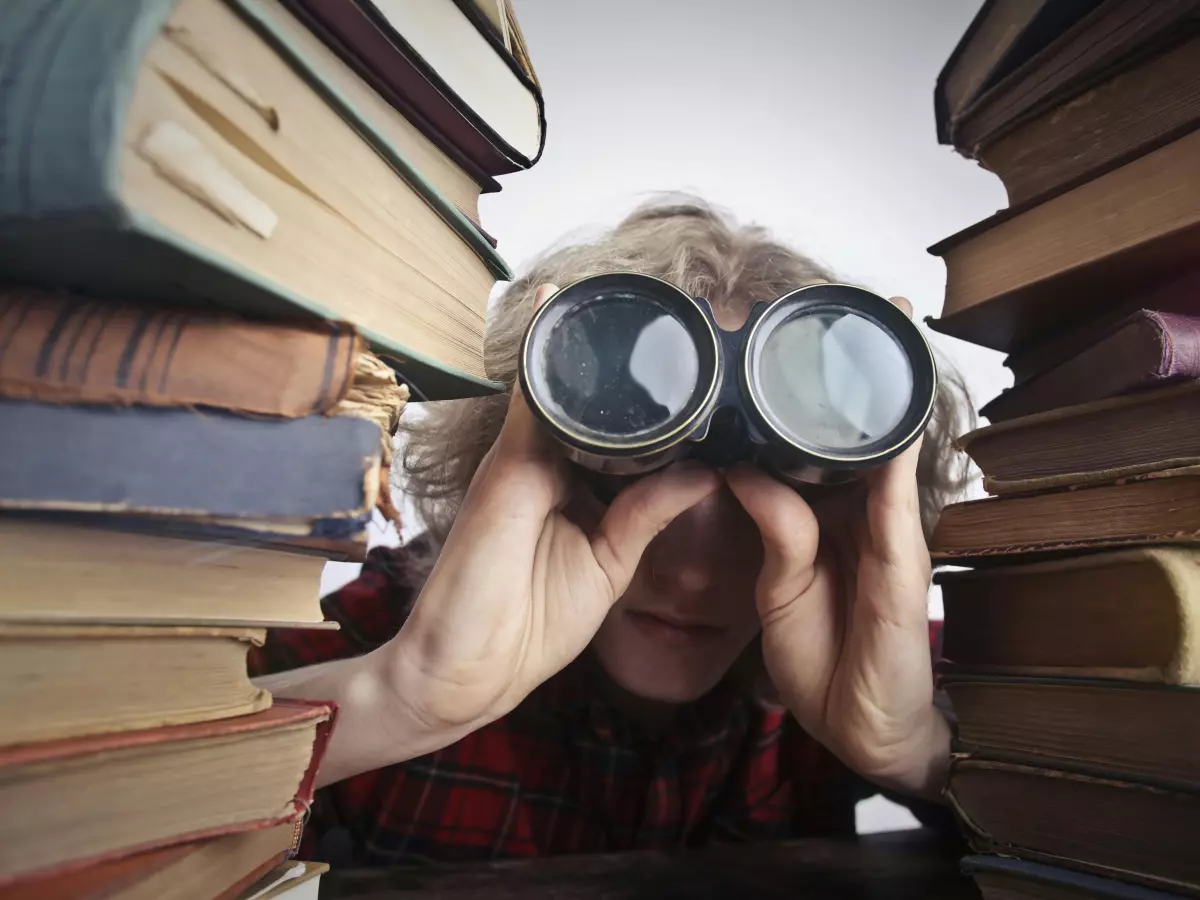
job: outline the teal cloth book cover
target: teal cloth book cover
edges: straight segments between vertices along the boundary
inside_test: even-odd
[[[481,357],[474,373],[414,349],[399,326],[380,331],[333,308],[328,297],[267,277],[213,247],[179,233],[132,206],[122,194],[122,166],[127,115],[148,52],[180,5],[180,0],[21,0],[0,3],[0,278],[135,302],[218,304],[252,316],[279,318],[314,316],[352,321],[378,352],[428,399],[483,395],[501,387],[481,376]],[[381,133],[296,48],[265,5],[255,0],[228,0],[223,4],[301,79],[421,200],[421,205],[463,242],[492,279],[509,279],[511,272],[479,229],[436,190]],[[271,211],[250,205],[240,213],[252,225],[259,214],[269,230]],[[401,298],[412,304],[413,321],[425,320],[422,297]],[[246,90],[231,79],[230,89]],[[452,325],[435,326],[449,334]]]

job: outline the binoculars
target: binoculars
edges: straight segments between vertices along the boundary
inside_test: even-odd
[[[688,456],[718,467],[752,461],[794,487],[845,482],[896,456],[917,439],[930,419],[937,390],[937,369],[928,343],[909,317],[883,297],[851,285],[822,283],[798,288],[774,300],[755,304],[743,326],[734,332],[720,328],[708,303],[659,278],[635,273],[613,273],[584,278],[559,290],[535,313],[524,334],[518,365],[522,391],[529,407],[573,461],[596,474],[627,477],[641,475]]]

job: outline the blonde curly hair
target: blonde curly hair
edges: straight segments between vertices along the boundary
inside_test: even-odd
[[[543,283],[567,284],[589,275],[627,270],[661,277],[695,296],[706,297],[715,308],[747,311],[757,301],[773,299],[798,286],[838,280],[813,260],[773,239],[763,227],[740,224],[727,212],[691,195],[669,194],[644,203],[613,228],[592,239],[563,246],[545,253],[505,290],[492,309],[485,342],[485,361],[490,377],[507,385],[506,393],[483,398],[422,404],[423,416],[405,418],[400,429],[406,440],[397,485],[414,505],[436,547],[445,540],[462,499],[482,459],[499,434],[516,377],[520,339],[532,312],[534,291]],[[928,536],[942,507],[960,495],[966,484],[967,466],[951,444],[952,437],[973,426],[973,412],[963,380],[944,358],[939,357],[939,391],[920,455],[918,470],[922,520]]]

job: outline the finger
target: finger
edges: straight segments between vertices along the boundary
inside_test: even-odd
[[[913,316],[913,308],[911,302],[907,299],[901,296],[889,297],[889,301],[905,313],[910,320]]]
[[[530,410],[517,379],[513,386],[507,414],[497,442],[497,459],[514,460],[528,459],[543,462],[554,454],[553,446],[547,435]],[[560,289],[552,284],[543,284],[535,291],[533,302],[534,311],[542,305]]]
[[[914,444],[874,473],[870,479],[867,501],[867,536],[874,554],[896,577],[906,581],[928,582],[930,565],[920,514],[920,495],[917,470],[922,441],[920,437]]]
[[[720,477],[710,468],[692,460],[674,464],[663,471],[638,480],[620,492],[609,507],[591,539],[591,545],[594,557],[612,589],[612,602],[620,597],[628,587],[643,553],[650,542],[680,514],[715,493],[720,487]]]
[[[811,508],[795,491],[758,469],[743,464],[725,472],[726,483],[758,527],[763,544],[764,556],[757,594],[761,613],[765,617],[806,591],[812,582],[819,539],[819,530],[817,520]]]

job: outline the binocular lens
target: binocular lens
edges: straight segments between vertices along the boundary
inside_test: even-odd
[[[539,340],[530,348],[525,369],[531,395],[556,427],[572,434],[577,439],[610,447],[638,447],[661,433],[670,432],[695,414],[702,367],[701,351],[694,334],[698,323],[684,320],[688,311],[645,292],[600,289],[575,303],[558,303],[539,316]],[[711,371],[714,360],[703,360]]]
[[[773,327],[751,350],[749,384],[762,413],[773,428],[795,444],[839,455],[869,446],[894,431],[909,410],[913,393],[913,373],[906,354],[891,333],[869,318],[850,311],[825,308],[794,314]]]

